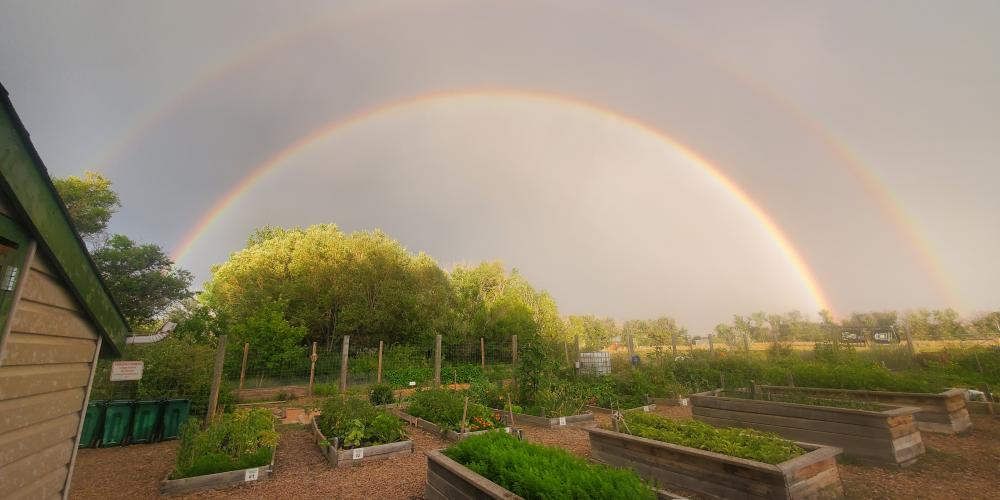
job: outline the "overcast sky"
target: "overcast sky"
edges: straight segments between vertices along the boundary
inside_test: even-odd
[[[798,251],[838,316],[852,311],[951,306],[965,313],[1000,307],[1000,56],[1000,3],[993,1],[672,2],[668,1],[462,2],[458,1],[260,2],[253,1],[61,2],[0,0],[0,76],[53,176],[96,170],[111,178],[124,203],[111,229],[172,251],[223,195],[270,158],[319,129],[358,113],[424,93],[465,91],[460,95],[415,101],[351,122],[290,155],[220,214],[179,262],[202,281],[259,226],[334,222],[346,231],[382,228],[412,250],[432,254],[444,267],[499,258],[554,295],[565,314],[593,313],[623,319],[671,315],[698,334],[739,312],[800,310],[814,316],[820,306],[778,242],[749,208],[676,146],[681,144],[705,158],[767,212]]]

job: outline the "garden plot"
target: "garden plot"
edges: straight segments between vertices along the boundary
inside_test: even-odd
[[[892,405],[916,407],[920,410],[914,415],[920,431],[948,434],[962,432],[971,428],[971,422],[966,404],[964,389],[951,389],[938,393],[923,393],[834,389],[803,387],[775,386],[758,386],[759,390],[778,395],[793,395],[797,394],[828,398],[882,403]]]
[[[365,461],[380,460],[412,453],[414,447],[412,442],[407,436],[399,419],[385,409],[376,407],[370,401],[353,398],[333,397],[323,402],[320,414],[312,419],[310,425],[315,440],[321,451],[332,466],[342,466],[355,465]]]
[[[620,409],[605,408],[588,404],[585,408],[592,413],[596,413],[609,415],[615,412],[629,412],[633,411],[650,412],[656,409],[656,404],[648,404],[632,408]]]
[[[503,420],[498,412],[490,409],[457,392],[445,389],[430,389],[415,392],[409,396],[404,408],[393,408],[389,410],[399,418],[426,431],[438,434],[448,441],[459,441],[474,435],[500,430],[506,433],[512,433],[511,427],[503,427]]]
[[[907,466],[915,462],[926,450],[914,416],[920,409],[882,404],[832,400],[798,395],[788,401],[763,399],[766,393],[759,393],[756,399],[749,392],[715,390],[690,396],[694,419],[722,427],[745,427],[778,434],[789,439],[843,448],[845,454],[864,461],[885,465]]]
[[[589,426],[590,425],[595,425],[594,414],[589,412],[581,414],[553,417],[545,417],[507,411],[495,410],[499,414],[504,422],[508,425],[524,424],[543,427]],[[511,415],[513,415],[513,422],[511,422]]]
[[[429,500],[493,498],[497,499],[552,498],[653,499],[658,495],[632,471],[619,470],[591,464],[561,449],[525,443],[505,435],[492,434],[469,439],[442,451],[427,452],[427,482],[424,497]],[[474,467],[488,477],[469,468]]]
[[[696,422],[678,422],[653,415],[637,413],[625,416],[619,427],[623,432],[598,428],[588,429],[592,458],[599,463],[634,470],[642,477],[657,484],[669,485],[717,498],[791,499],[818,498],[839,498],[844,495],[835,458],[842,452],[839,448],[787,441],[772,435],[718,430]]]
[[[267,479],[273,473],[274,459],[278,441],[278,434],[274,429],[273,415],[267,409],[238,410],[227,415],[204,430],[199,431],[191,422],[182,430],[179,449],[175,467],[160,485],[160,493],[169,496],[204,490],[225,488],[241,484]]]

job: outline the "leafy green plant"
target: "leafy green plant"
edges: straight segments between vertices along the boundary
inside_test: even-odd
[[[461,393],[445,389],[429,389],[415,392],[408,398],[409,404],[406,411],[411,415],[418,417],[436,424],[444,428],[456,431],[461,430],[463,413],[465,413],[468,429],[473,431],[497,428],[501,426],[501,419],[499,414],[470,398],[467,411],[465,411],[465,396]]]
[[[214,423],[204,430],[200,430],[198,420],[192,419],[182,427],[180,435],[180,446],[177,453],[176,465],[170,478],[177,479],[260,466],[269,464],[280,436],[274,431],[273,417],[268,409],[258,408],[256,409],[242,409],[230,414],[225,414],[220,421]]]
[[[326,399],[321,406],[321,413],[316,419],[317,425],[328,439],[337,438],[341,448],[352,448],[391,443],[403,440],[406,436],[402,421],[375,407],[367,400],[342,396]]]
[[[488,433],[463,440],[443,451],[445,455],[495,483],[526,499],[577,499],[652,499],[656,497],[651,488],[632,471],[589,464],[582,458],[573,455],[563,449],[526,443],[504,433]]]
[[[377,384],[370,387],[369,400],[374,405],[382,405],[394,403],[395,399],[392,387],[387,384]]]
[[[735,457],[758,461],[770,464],[777,464],[804,454],[804,450],[791,441],[782,438],[774,434],[747,429],[735,428],[718,428],[699,421],[679,421],[644,412],[627,412],[622,415],[622,423],[618,429],[628,434],[646,438],[719,453]]]
[[[750,392],[742,391],[724,391],[721,395],[725,397],[744,399],[753,399],[763,401],[770,401],[847,409],[851,409],[871,411],[881,411],[886,408],[884,405],[872,402],[866,401],[832,398],[814,397],[803,394],[794,394],[796,393],[784,394],[774,393],[767,391],[759,391],[755,398]]]

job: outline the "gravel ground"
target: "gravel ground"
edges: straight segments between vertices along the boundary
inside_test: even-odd
[[[268,480],[226,490],[200,493],[181,498],[363,498],[367,500],[421,498],[426,478],[426,450],[444,448],[445,441],[413,427],[408,428],[416,447],[414,455],[383,461],[368,462],[355,467],[330,469],[304,425],[285,425],[280,427],[282,440],[277,453],[274,476]],[[922,435],[929,451],[917,465],[901,470],[841,464],[840,471],[849,498],[935,499],[954,498],[968,499],[997,498],[1000,490],[1000,420],[984,417],[973,417],[973,433],[959,436]],[[80,450],[73,479],[72,499],[157,498],[159,482],[171,469],[177,444],[173,442],[94,450]],[[589,456],[588,436],[584,428],[544,428],[524,426],[525,438],[532,442],[563,447],[582,456]],[[654,412],[673,418],[690,418],[690,408],[660,406]],[[608,417],[604,415],[596,415],[597,423],[607,423]]]

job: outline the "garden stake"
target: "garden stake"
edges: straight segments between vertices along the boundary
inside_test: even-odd
[[[467,432],[467,427],[466,423],[469,398],[465,396],[464,403],[463,414],[462,418],[461,427],[461,432]]]

